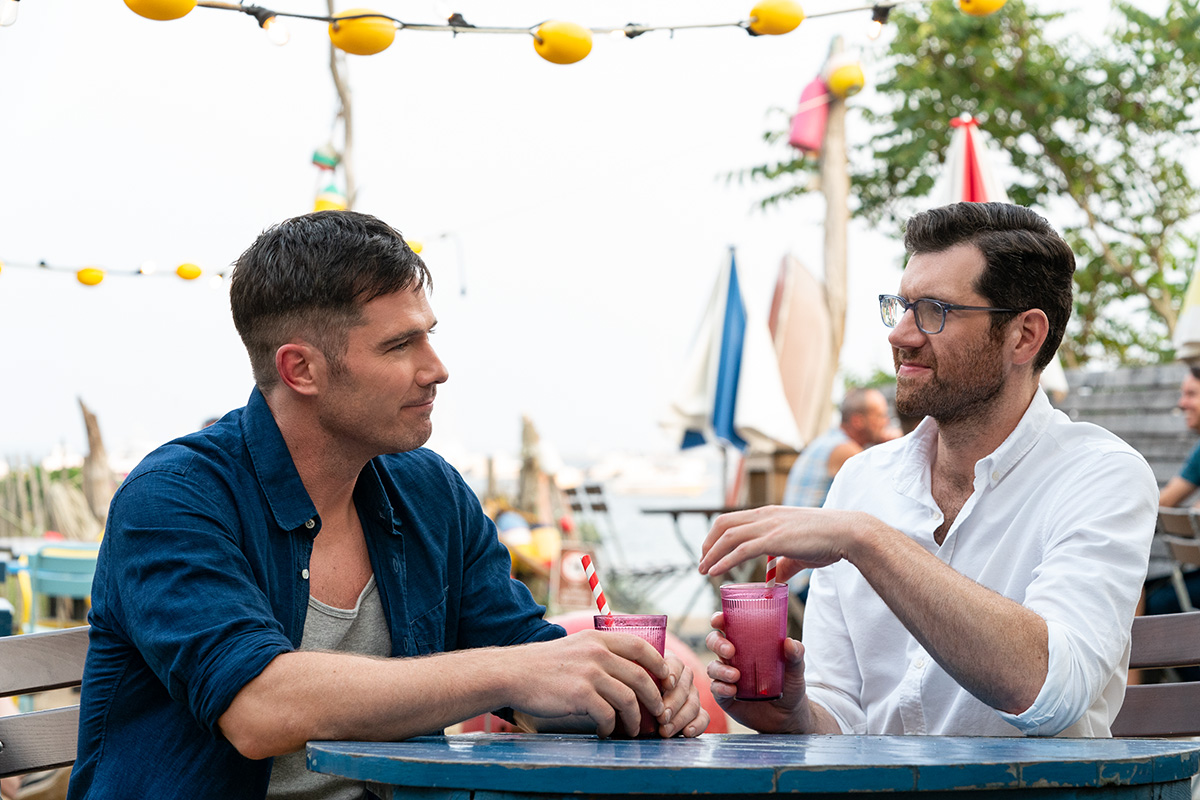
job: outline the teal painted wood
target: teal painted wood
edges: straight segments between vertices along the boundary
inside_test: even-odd
[[[697,739],[647,740],[607,740],[577,735],[476,734],[450,737],[422,737],[399,743],[312,742],[307,746],[309,769],[392,786],[396,797],[409,797],[408,786],[427,800],[447,800],[464,791],[474,792],[474,800],[574,797],[619,797],[632,794],[666,798],[697,794],[712,796],[802,794],[809,800],[877,790],[901,796],[937,790],[940,800],[982,791],[1000,792],[991,796],[1035,800],[1052,795],[1058,799],[1103,793],[1106,800],[1187,800],[1190,777],[1200,770],[1200,742],[1138,739],[1049,739],[910,736],[775,736],[748,734],[705,735]]]

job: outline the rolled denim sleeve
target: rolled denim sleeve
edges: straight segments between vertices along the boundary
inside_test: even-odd
[[[173,699],[185,705],[201,726],[219,737],[218,721],[238,692],[277,656],[294,648],[272,613],[263,576],[252,569],[241,546],[245,533],[235,512],[239,500],[226,482],[202,478],[203,467],[192,461],[186,467],[143,471],[123,485],[113,503],[97,572],[106,587],[105,618],[127,638]]]

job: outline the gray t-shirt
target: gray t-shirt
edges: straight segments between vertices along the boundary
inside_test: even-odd
[[[300,651],[337,651],[384,657],[391,656],[391,640],[374,576],[368,580],[354,609],[334,608],[310,596]],[[305,761],[304,749],[274,759],[267,797],[271,800],[360,800],[366,796],[365,785],[360,781],[308,771]]]

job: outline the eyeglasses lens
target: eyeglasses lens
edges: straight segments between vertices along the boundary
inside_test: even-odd
[[[925,300],[918,300],[913,306],[917,324],[922,331],[928,333],[939,332],[944,324],[944,308],[938,304]]]

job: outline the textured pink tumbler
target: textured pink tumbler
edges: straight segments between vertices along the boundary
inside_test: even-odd
[[[768,588],[765,583],[729,584],[720,587],[725,635],[735,647],[735,653],[730,663],[740,672],[735,698],[741,700],[774,700],[782,696],[784,668],[783,647],[787,624],[788,586],[784,583]]]
[[[667,615],[601,615],[594,615],[594,630],[609,633],[626,633],[639,637],[653,646],[660,655],[664,654]],[[639,736],[654,734],[657,730],[657,721],[639,701],[642,713]],[[655,684],[659,683],[655,677]]]

